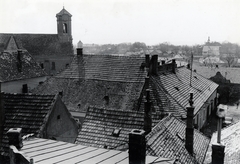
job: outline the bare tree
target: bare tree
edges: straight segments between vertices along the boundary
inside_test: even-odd
[[[235,61],[235,56],[232,54],[227,54],[227,56],[223,59],[227,62],[227,66],[230,67],[234,65]]]

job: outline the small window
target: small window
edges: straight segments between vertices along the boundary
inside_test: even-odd
[[[55,62],[52,62],[52,70],[55,70]]]
[[[28,85],[27,84],[23,84],[22,87],[22,93],[28,93]]]
[[[67,33],[68,29],[67,31],[67,24],[65,23],[63,23],[63,33]]]
[[[105,102],[105,105],[108,105],[109,103],[109,96],[105,96],[104,98]]]
[[[178,91],[179,91],[179,88],[177,87],[173,87]]]
[[[60,119],[60,115],[58,115],[57,118],[58,121]]]
[[[40,63],[41,68],[44,69],[44,64],[42,63]]]

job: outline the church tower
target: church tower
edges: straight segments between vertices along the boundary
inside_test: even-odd
[[[72,44],[72,38],[71,19],[72,15],[66,10],[64,8],[63,6],[63,8],[57,15],[56,13],[57,21],[57,27],[58,35],[60,42],[71,42]]]

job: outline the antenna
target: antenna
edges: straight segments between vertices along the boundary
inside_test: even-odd
[[[191,59],[190,63],[191,61],[190,66],[190,71],[191,69],[190,78],[190,87],[192,87],[192,73],[193,59],[193,51],[191,51]]]

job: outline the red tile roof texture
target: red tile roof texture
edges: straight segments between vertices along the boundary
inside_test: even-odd
[[[195,128],[194,133],[194,153],[193,157],[189,154],[185,147],[185,134],[186,124],[182,121],[173,116],[169,115],[171,116],[166,117],[159,122],[146,137],[147,143],[147,151],[149,155],[165,157],[166,158],[178,159],[181,163],[203,163],[210,139],[205,136],[197,130]]]
[[[46,118],[49,114],[53,107],[57,95],[44,95],[22,94],[11,94],[5,93],[4,96],[5,119],[4,128],[4,134],[0,149],[1,154],[3,155],[7,155],[9,147],[8,143],[8,139],[6,133],[10,128],[22,128],[22,134],[24,135],[33,133],[37,136],[41,135],[41,133],[45,124],[47,120]]]
[[[132,129],[143,129],[144,121],[144,113],[136,111],[129,111],[106,109],[101,109],[93,107],[90,107],[87,112],[82,128],[75,142],[78,144],[89,146],[97,147],[101,148],[106,147],[109,149],[122,150],[126,150],[128,147],[128,135]],[[160,119],[160,117],[153,113],[152,118],[153,121],[152,126],[154,127]],[[120,133],[118,137],[112,135],[113,129],[121,129]]]
[[[32,78],[44,76],[46,76],[46,73],[40,66],[32,57],[29,53],[24,51],[21,55],[20,60],[17,58],[18,53],[9,53],[5,52],[1,54],[0,55],[0,80],[3,82],[15,80],[27,79]],[[19,62],[21,65],[21,71],[19,71],[18,64]]]

